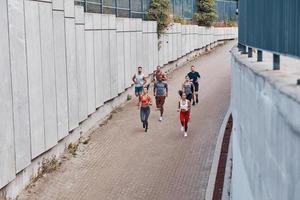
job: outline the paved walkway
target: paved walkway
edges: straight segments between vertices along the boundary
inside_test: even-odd
[[[42,200],[54,200],[58,199],[67,200],[170,200],[203,200],[209,176],[218,132],[229,105],[230,97],[230,56],[229,51],[235,42],[230,42],[211,53],[200,58],[193,62],[202,75],[200,91],[200,104],[192,109],[192,120],[190,124],[189,136],[185,139],[180,131],[179,115],[176,111],[178,99],[177,91],[180,87],[185,75],[190,69],[190,64],[177,70],[172,74],[169,83],[170,93],[166,103],[165,119],[162,123],[158,122],[159,113],[152,109],[150,119],[150,128],[147,134],[144,133],[140,122],[136,101],[129,102],[120,112],[116,113],[106,126],[100,128],[91,136],[91,140],[77,156],[65,162],[57,171],[38,181],[37,185],[28,192],[24,192],[19,199]]]

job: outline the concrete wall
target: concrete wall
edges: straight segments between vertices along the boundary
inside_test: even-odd
[[[98,110],[103,111],[102,118],[115,106],[125,101],[124,92],[131,87],[131,78],[139,65],[144,67],[146,74],[152,73],[156,66],[166,64],[218,40],[233,38],[237,37],[236,28],[220,29],[206,29],[197,26],[176,24],[170,27],[168,33],[163,36],[160,49],[158,49],[158,41],[156,31],[156,22],[138,19],[118,18],[112,15],[84,13],[83,7],[74,6],[74,0],[2,0],[0,11],[0,67],[1,84],[0,95],[0,142],[0,189],[10,184],[9,188],[17,188],[10,190],[11,196],[15,195],[37,171],[37,167],[32,166],[51,150],[56,149],[55,154],[59,155],[66,144],[79,138],[81,133],[87,132],[89,128],[82,128],[82,124],[87,123],[86,127],[92,127],[90,122],[93,114]],[[110,103],[113,98],[115,103]],[[16,182],[16,177],[21,177]]]
[[[300,117],[300,105],[299,86],[296,86],[297,73],[287,73],[292,63],[287,63],[280,72],[271,70],[271,62],[256,63],[255,58],[248,59],[246,55],[240,55],[235,48],[232,53],[232,100],[231,105],[234,121],[233,144],[233,165],[232,188],[232,199],[235,200],[295,200],[300,198]]]

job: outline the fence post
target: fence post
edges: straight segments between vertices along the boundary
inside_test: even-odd
[[[131,0],[129,0],[129,18],[132,18],[132,14],[131,10],[132,6],[131,4]]]
[[[242,54],[245,54],[246,52],[246,46],[240,43],[238,43],[238,46],[239,52],[240,50]]]
[[[252,58],[253,56],[253,49],[250,47],[248,47],[248,58]]]
[[[115,0],[115,14],[117,18],[118,16],[118,0]]]
[[[280,55],[276,54],[273,54],[273,70],[280,70]]]
[[[258,62],[262,62],[263,60],[263,52],[260,50],[258,50],[257,53],[257,60]]]

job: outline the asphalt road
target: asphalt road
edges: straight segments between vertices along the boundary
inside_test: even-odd
[[[89,144],[81,147],[77,156],[66,161],[62,165],[57,171],[48,175],[37,182],[35,187],[29,189],[21,194],[19,199],[56,200],[56,199],[71,200],[182,200],[200,200],[204,199],[218,133],[220,126],[229,106],[230,98],[230,55],[229,51],[235,42],[230,42],[225,45],[217,48],[216,50],[173,72],[168,82],[170,93],[165,105],[165,116],[162,123],[158,122],[159,113],[152,108],[150,118],[149,132],[144,134],[139,118],[139,113],[136,100],[130,102],[114,115],[107,125],[100,128],[92,134]],[[176,111],[179,97],[177,92],[190,68],[191,63],[195,65],[202,77],[200,83],[200,103],[192,109],[190,128],[186,139],[180,129],[179,115]]]

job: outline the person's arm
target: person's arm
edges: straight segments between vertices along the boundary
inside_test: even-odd
[[[162,77],[163,81],[167,81],[167,77],[165,73],[162,73]]]
[[[150,107],[152,104],[152,100],[150,96],[148,96],[149,103]]]
[[[136,76],[135,74],[132,78],[133,83],[135,83],[135,80]]]
[[[180,112],[180,100],[178,103],[178,107],[177,112]]]
[[[199,72],[197,72],[197,77],[200,78],[201,78]]]
[[[154,82],[155,80],[155,71],[154,71],[151,77],[151,81]]]
[[[155,98],[156,94],[156,83],[154,83],[153,91],[153,95]]]
[[[144,81],[143,85],[144,87],[147,83],[147,81],[144,75],[143,79]]]
[[[138,109],[140,109],[142,105],[141,99],[141,95],[139,95]]]
[[[190,113],[191,109],[191,101],[188,100],[188,110]]]
[[[166,97],[168,97],[168,84],[167,83],[165,84],[166,90]]]

